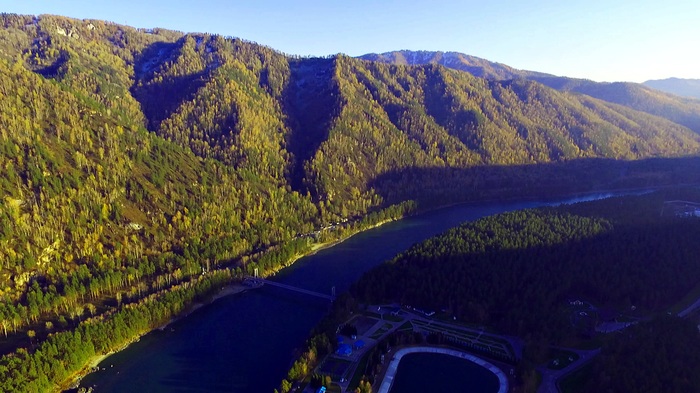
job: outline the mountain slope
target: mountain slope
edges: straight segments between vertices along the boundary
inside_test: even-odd
[[[700,149],[700,138],[682,125],[584,96],[565,92],[579,88],[570,83],[559,92],[530,81],[489,81],[432,64],[418,67],[389,65],[341,56],[328,59],[291,59],[269,48],[239,39],[227,39],[219,36],[136,29],[98,21],[81,21],[53,16],[31,17],[4,15],[2,54],[9,62],[55,82],[97,112],[130,129],[145,128],[204,159],[212,159],[248,179],[309,195],[319,203],[319,209],[339,217],[358,216],[382,205],[390,193],[401,200],[414,198],[414,183],[383,184],[381,180],[413,168],[468,168],[502,165],[546,163],[585,158],[633,159],[694,154]],[[522,74],[534,78],[551,78],[545,74],[519,71],[455,53],[414,55],[402,51],[393,60],[472,64],[497,79]],[[652,101],[645,104],[656,111]]]
[[[700,79],[693,79],[667,78],[669,79],[657,80],[650,80],[643,82],[643,85],[658,90],[679,96],[697,99],[700,99]]]
[[[691,151],[697,148],[698,136],[687,129],[669,121],[584,96],[558,92],[534,82],[524,81],[491,82],[435,65],[417,67],[388,65],[343,57],[337,60],[341,94],[347,101],[337,120],[331,128],[328,140],[321,144],[320,152],[311,163],[312,173],[321,194],[351,194],[354,187],[362,191],[364,181],[411,168],[469,168],[487,166],[557,162],[579,158],[603,157],[632,159],[667,154],[671,151]],[[388,193],[402,193],[402,189],[410,188],[408,184],[396,184]],[[439,179],[429,180],[424,186],[433,187]]]
[[[588,80],[556,76],[529,71],[518,70],[505,65],[466,55],[460,53],[450,52],[399,51],[380,54],[370,54],[359,57],[363,59],[395,64],[423,65],[428,64],[440,64],[447,67],[471,73],[476,76],[496,80],[508,80],[522,78],[535,81],[561,91],[568,91],[583,94],[606,101],[618,104],[656,116],[664,118],[687,127],[700,134],[700,102],[653,90],[641,84],[620,82],[614,83],[599,83]]]

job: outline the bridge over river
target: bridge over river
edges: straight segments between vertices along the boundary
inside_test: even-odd
[[[330,295],[317,292],[273,281],[263,279],[259,277],[249,276],[244,279],[243,283],[252,287],[259,287],[264,285],[268,285],[308,295],[313,296],[327,300],[333,302],[335,299],[335,287],[332,287]]]

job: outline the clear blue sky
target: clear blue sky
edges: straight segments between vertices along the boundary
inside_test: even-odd
[[[513,67],[599,81],[641,81],[669,77],[700,78],[700,52],[697,45],[700,35],[700,1],[696,0],[451,0],[348,0],[201,0],[195,1],[165,0],[0,0],[0,11],[27,14],[55,14],[78,18],[102,19],[138,27],[161,27],[190,32],[206,32],[238,37],[257,42],[287,53],[302,55],[324,55],[342,52],[354,56],[372,52],[383,52],[402,49],[456,51],[507,64]]]

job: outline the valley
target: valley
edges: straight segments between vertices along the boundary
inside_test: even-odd
[[[214,389],[251,389],[253,379],[268,391],[278,387],[293,357],[302,365],[318,354],[299,350],[310,331],[324,330],[323,322],[351,310],[355,301],[367,304],[407,303],[423,309],[448,309],[456,319],[484,325],[526,341],[538,361],[551,343],[570,344],[557,308],[565,297],[577,295],[599,307],[635,307],[657,314],[692,291],[697,278],[690,262],[692,222],[627,220],[635,214],[601,204],[607,216],[572,213],[550,216],[551,211],[512,213],[506,226],[486,220],[495,237],[474,260],[498,257],[498,271],[458,263],[467,253],[459,239],[479,232],[463,226],[425,244],[440,246],[440,252],[413,245],[468,220],[582,195],[700,185],[700,107],[697,102],[630,83],[600,83],[527,71],[457,53],[402,51],[356,58],[341,54],[322,57],[298,57],[243,39],[212,34],[138,28],[101,20],[2,13],[0,17],[0,355],[0,391],[61,391],[89,369],[89,362],[127,347],[109,358],[117,372],[137,373],[127,381],[107,372],[103,384],[117,391],[143,386],[162,391],[197,382]],[[332,308],[306,305],[293,314],[295,298],[269,300],[266,288],[220,299],[173,323],[174,332],[148,333],[210,301],[223,288],[255,274],[326,294],[331,280],[341,294]],[[259,344],[287,326],[284,319],[297,320],[254,364],[208,362],[241,351],[241,358],[256,359],[257,347],[241,348],[219,326]],[[301,262],[352,246],[359,238],[366,250],[337,265]],[[536,366],[528,363],[518,370],[518,386],[531,388]],[[646,269],[634,269],[624,245],[639,246],[634,257],[647,261]],[[657,266],[651,256],[668,256],[668,267]],[[521,260],[549,261],[547,265],[520,266]],[[157,363],[148,380],[142,361]],[[193,358],[205,368],[180,369]],[[195,348],[186,338],[207,335]],[[287,381],[309,378],[310,368]],[[373,238],[377,232],[389,234],[389,241]],[[532,304],[540,305],[537,313],[524,312]],[[227,383],[219,380],[236,368]],[[576,281],[573,272],[592,281]],[[317,249],[343,240],[332,249]],[[595,384],[607,379],[600,371]],[[614,275],[601,274],[613,265]],[[670,247],[677,237],[680,249]]]

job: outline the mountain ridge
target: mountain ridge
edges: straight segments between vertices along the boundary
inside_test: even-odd
[[[437,63],[451,68],[472,73],[476,76],[497,80],[526,79],[538,82],[557,90],[579,93],[661,117],[683,125],[695,131],[700,133],[700,102],[650,88],[646,85],[628,82],[595,82],[590,80],[545,74],[532,71],[523,71],[498,63],[451,51],[453,61],[444,61],[442,52],[406,51],[397,51],[381,54],[366,54],[359,58],[394,64],[408,63],[408,60],[413,60],[412,65]]]
[[[372,53],[359,56],[360,59],[372,61],[377,61],[395,64],[410,65],[438,64],[450,68],[468,72],[475,76],[495,80],[506,80],[518,77],[532,76],[549,77],[554,76],[549,74],[532,71],[519,70],[504,64],[494,62],[474,56],[452,51],[445,52],[439,51],[422,51],[400,50],[380,54]]]
[[[700,79],[688,79],[671,77],[671,78],[656,80],[650,80],[643,82],[643,85],[672,94],[689,98],[700,99]]]

